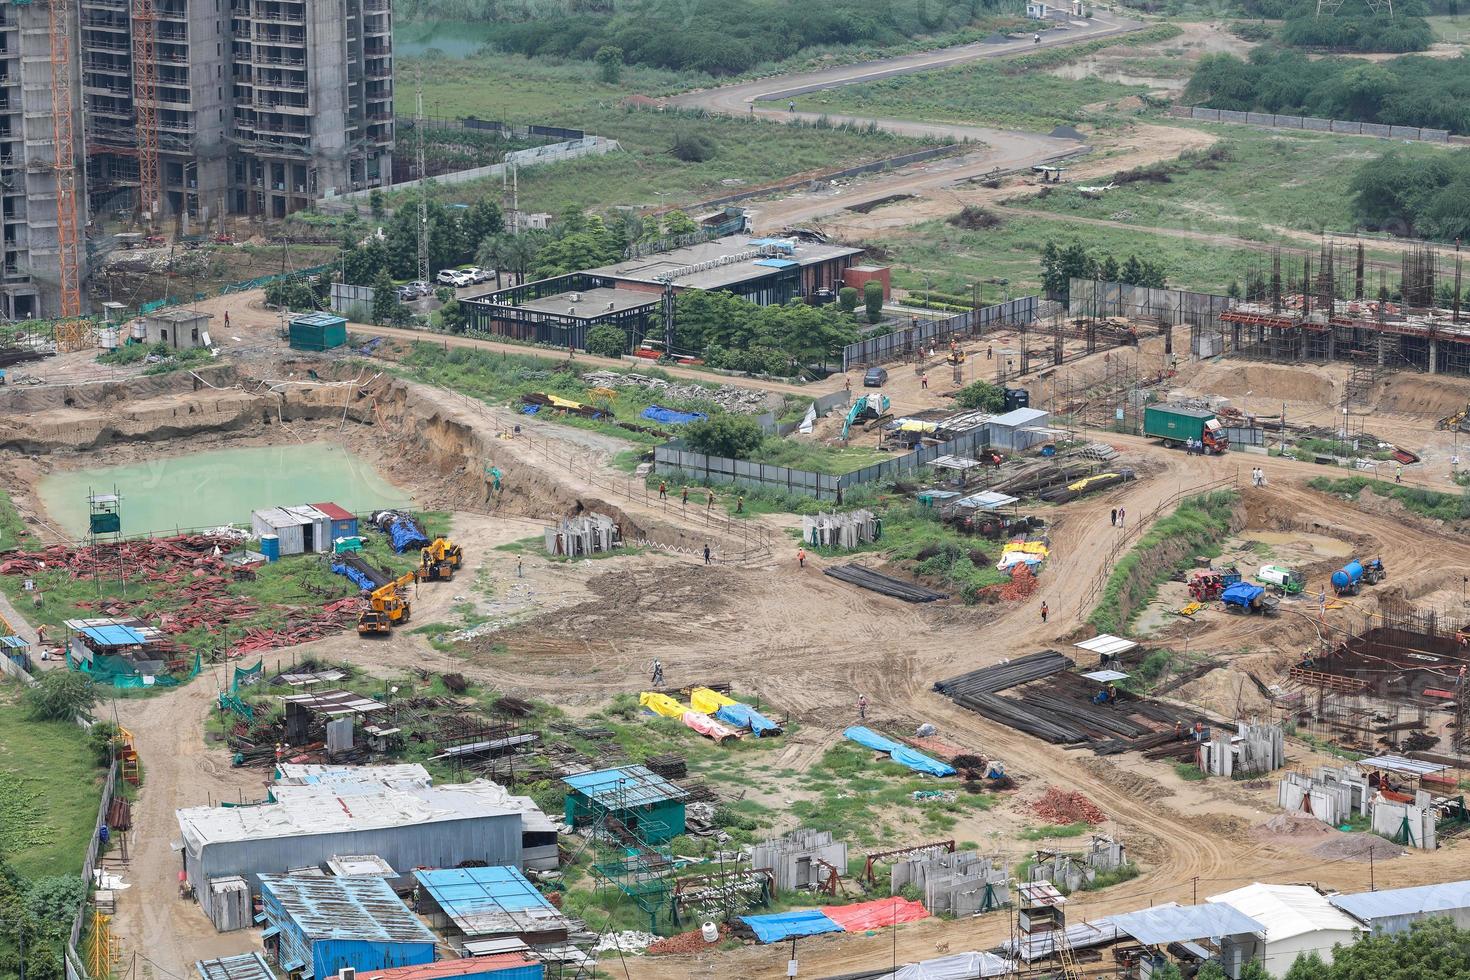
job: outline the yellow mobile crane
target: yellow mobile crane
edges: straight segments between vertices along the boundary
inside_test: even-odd
[[[446,538],[437,538],[428,546],[421,549],[422,563],[420,574],[421,578],[428,581],[450,581],[462,563],[462,552],[461,547]]]
[[[390,633],[393,627],[407,622],[410,618],[411,602],[399,594],[399,589],[416,582],[419,574],[415,571],[411,571],[371,592],[368,607],[359,614],[358,627],[359,635],[381,635]]]

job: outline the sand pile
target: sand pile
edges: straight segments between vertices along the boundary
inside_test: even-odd
[[[1295,842],[1322,837],[1333,834],[1333,829],[1310,815],[1297,813],[1284,813],[1273,817],[1253,829],[1256,836],[1270,840],[1279,840]]]
[[[1347,833],[1335,836],[1311,849],[1310,853],[1324,858],[1366,863],[1370,860],[1379,861],[1401,857],[1406,852],[1404,848],[1386,839],[1371,833]]]

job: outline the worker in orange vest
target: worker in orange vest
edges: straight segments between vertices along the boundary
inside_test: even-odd
[[[798,560],[799,568],[804,568],[804,563],[806,555],[804,548],[798,548]]]

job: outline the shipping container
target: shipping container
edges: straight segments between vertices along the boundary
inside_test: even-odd
[[[292,318],[289,328],[289,345],[292,349],[308,351],[323,351],[343,346],[347,343],[346,318],[328,313],[318,312]]]

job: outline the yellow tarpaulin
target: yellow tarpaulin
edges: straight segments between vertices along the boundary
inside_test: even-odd
[[[897,428],[901,431],[909,432],[930,433],[937,431],[938,427],[938,423],[923,421],[913,420],[909,420],[900,423]]]
[[[1067,489],[1075,491],[1080,491],[1084,489],[1092,482],[1118,476],[1116,473],[1103,473],[1091,476],[1067,485]]]
[[[721,707],[735,704],[735,701],[719,693],[707,688],[695,688],[690,692],[691,704],[695,710],[712,715],[716,714]]]
[[[1013,542],[1003,545],[1003,553],[1021,553],[1035,555],[1045,558],[1049,555],[1049,548],[1042,542]]]
[[[639,697],[640,705],[662,716],[680,720],[688,709],[676,700],[660,692],[642,692]]]
[[[553,407],[564,409],[573,410],[583,409],[584,405],[579,402],[567,399],[554,395],[548,394],[546,396]]]

